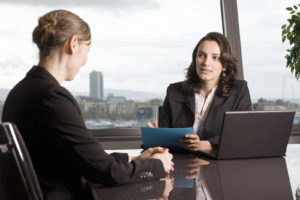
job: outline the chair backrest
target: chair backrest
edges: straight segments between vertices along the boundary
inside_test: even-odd
[[[28,152],[26,148],[25,144],[16,126],[11,123],[6,122],[0,124],[0,199],[13,200],[19,199],[30,200],[43,200],[43,196]]]
[[[160,119],[162,114],[162,110],[163,106],[159,106],[158,109],[158,114],[157,118],[158,120],[158,124],[160,124],[161,119]]]

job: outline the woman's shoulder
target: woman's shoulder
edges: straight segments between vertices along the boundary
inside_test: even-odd
[[[46,95],[55,99],[63,99],[68,100],[74,102],[75,102],[75,99],[73,95],[65,88],[59,85],[53,84],[52,85],[51,83],[46,86],[47,88],[47,93]]]
[[[185,101],[186,97],[189,95],[190,95],[185,89],[183,83],[184,82],[178,82],[170,84],[167,90],[167,98],[174,101]]]
[[[42,67],[38,66],[33,66],[27,73],[25,78],[23,80],[19,82],[18,86],[16,86],[35,94],[43,98],[49,96],[47,97],[54,95],[70,96],[71,95],[69,91],[60,85],[54,77],[46,70]]]
[[[71,118],[76,119],[80,118],[80,113],[79,109],[80,109],[76,100],[72,94],[65,88],[59,85],[51,83],[52,82],[48,82],[44,84],[44,90],[43,94],[40,99],[42,107],[44,108],[44,113],[49,116],[49,120],[54,121],[52,120],[59,121],[63,121]]]
[[[247,81],[243,80],[235,80],[234,85],[233,89],[232,87],[231,95],[236,95],[247,89],[248,91]]]
[[[185,93],[184,87],[183,85],[183,81],[179,82],[172,83],[170,84],[167,89],[169,93]]]
[[[184,81],[182,81],[178,82],[172,83],[167,87],[171,89],[184,90],[184,86],[183,85]]]
[[[247,84],[248,86],[247,81],[243,80],[236,80],[235,83],[235,87],[234,88],[238,90],[242,90],[244,88],[248,88]]]
[[[247,81],[245,80],[235,80],[235,85],[238,86],[242,86],[247,85]]]
[[[55,103],[55,102],[65,100],[74,102],[75,100],[73,96],[67,89],[63,87],[55,80],[49,79],[46,77],[38,77],[27,76],[19,85],[19,87],[24,89],[24,90],[28,91],[27,93],[31,94],[32,98],[34,98],[42,102],[46,102],[51,101]]]

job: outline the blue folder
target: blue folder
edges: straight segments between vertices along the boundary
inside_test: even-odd
[[[171,175],[174,179],[174,183],[173,187],[176,188],[193,188],[195,185],[195,179],[188,179],[186,178],[184,172],[183,174],[180,170],[176,170],[176,163],[175,165],[175,169],[172,173],[171,171]]]
[[[193,132],[194,132],[192,127],[182,128],[156,128],[142,127],[141,130],[143,143],[143,147],[146,149],[150,147],[161,146],[161,147],[176,148],[180,147],[178,142],[180,138],[184,138],[186,134],[193,134]]]

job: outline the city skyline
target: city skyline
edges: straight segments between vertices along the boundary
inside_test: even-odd
[[[91,70],[101,71],[105,76],[105,89],[143,91],[158,94],[164,98],[168,84],[184,80],[185,69],[190,65],[192,51],[198,40],[209,31],[222,31],[219,1],[204,2],[197,0],[191,0],[183,5],[179,0],[174,0],[171,5],[164,1],[149,0],[141,2],[137,1],[127,2],[126,5],[117,0],[113,2],[88,0],[85,4],[66,1],[62,4],[57,1],[38,1],[2,0],[0,4],[0,17],[7,20],[1,20],[0,37],[1,46],[0,71],[1,76],[0,87],[10,89],[22,79],[32,66],[38,62],[38,52],[36,46],[32,44],[31,37],[32,30],[36,26],[38,17],[53,9],[62,8],[67,9],[76,13],[89,23],[92,31],[92,45],[87,64],[83,66],[74,81],[65,82],[61,85],[76,93],[89,93],[89,74]],[[268,0],[261,2],[258,9],[253,1],[246,0],[238,3],[242,51],[244,71],[244,77],[247,81],[252,99],[265,98],[269,99],[290,98],[300,98],[300,84],[285,66],[285,51],[287,44],[281,44],[281,27],[286,21],[288,13],[284,8],[294,4],[298,1],[274,1]],[[269,8],[273,11],[266,13],[264,8]],[[256,9],[255,16],[251,11]],[[285,85],[281,84],[285,78]]]

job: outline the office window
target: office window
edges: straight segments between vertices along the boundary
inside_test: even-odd
[[[183,2],[179,0],[169,1],[165,0],[99,1],[88,0],[84,1],[37,1],[5,0],[0,2],[0,15],[1,19],[0,38],[1,46],[0,71],[1,75],[0,84],[0,108],[2,107],[7,93],[17,82],[23,78],[32,65],[38,63],[38,50],[31,41],[31,32],[37,24],[38,17],[53,9],[67,9],[74,12],[88,22],[92,31],[92,46],[87,64],[82,68],[74,81],[62,83],[66,88],[72,92],[78,101],[89,128],[95,129],[111,127],[136,127],[144,125],[148,121],[156,120],[158,106],[162,104],[168,84],[184,80],[185,69],[190,65],[192,51],[196,44],[207,32],[214,31],[222,32],[220,1],[191,0]],[[93,72],[102,75],[95,78],[99,81],[90,81]],[[90,82],[97,82],[101,85],[97,87],[90,86]]]
[[[284,8],[300,3],[296,0],[282,1],[263,0],[265,1],[253,0],[248,0],[244,1],[238,1],[238,7],[242,52],[244,77],[248,82],[252,100],[254,104],[254,109],[259,110],[296,110],[296,115],[294,121],[293,134],[300,134],[300,83],[286,67],[286,59],[285,61],[286,49],[289,47],[287,43],[282,44],[281,33],[281,26],[287,23],[287,19],[289,18],[289,12]]]

